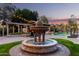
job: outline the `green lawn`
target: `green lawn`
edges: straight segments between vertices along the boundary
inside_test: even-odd
[[[70,52],[71,52],[71,56],[79,56],[79,44],[75,44],[72,42],[68,40],[62,39],[54,39],[58,41],[58,43],[62,44],[69,48]],[[16,42],[5,44],[0,45],[0,56],[9,56],[9,51],[11,47],[12,49],[12,47],[21,43],[21,41],[17,42]],[[52,41],[52,40],[51,39],[51,41]]]
[[[63,33],[54,33],[51,35],[62,36],[66,36],[68,34],[65,32]]]
[[[79,56],[79,44],[75,44],[72,42],[68,40],[62,39],[54,39],[58,41],[58,43],[62,44],[69,48],[70,52],[71,52],[71,56]]]
[[[0,56],[9,56],[9,49],[16,45],[21,43],[21,41],[17,41],[19,42],[16,42],[5,44],[0,45]]]

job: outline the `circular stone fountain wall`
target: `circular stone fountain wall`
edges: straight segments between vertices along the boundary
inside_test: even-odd
[[[29,53],[25,51],[24,52],[21,48],[22,45],[21,44],[16,46],[15,46],[10,49],[9,54],[12,56],[69,56],[70,54],[70,52],[68,48],[62,45],[58,45],[58,47],[57,51],[56,51],[52,53],[41,54],[37,54]]]
[[[37,42],[33,42],[33,40],[26,40],[22,42],[22,44],[21,49],[27,52],[39,54],[44,53],[48,53],[56,51],[58,47],[57,46],[58,43],[54,40],[52,41],[54,42],[52,42],[48,40],[43,43],[39,44]]]

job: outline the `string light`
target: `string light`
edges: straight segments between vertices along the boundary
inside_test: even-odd
[[[30,22],[24,18],[20,16],[12,15],[15,17],[19,19],[21,19],[27,22]],[[32,20],[29,21],[32,22]]]

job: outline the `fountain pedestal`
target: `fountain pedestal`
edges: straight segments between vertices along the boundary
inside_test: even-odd
[[[34,36],[34,42],[40,43],[44,43],[45,41],[45,32],[49,29],[45,26],[34,26],[30,27],[30,30],[33,32]]]

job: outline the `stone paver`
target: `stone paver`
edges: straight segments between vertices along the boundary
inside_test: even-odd
[[[69,40],[75,43],[75,44],[79,44],[79,36],[76,38],[70,38],[66,37],[69,35],[64,36],[52,35],[46,35],[46,38],[61,38]]]
[[[75,44],[79,44],[79,37],[77,38],[70,38],[66,39],[69,40],[75,43]]]
[[[32,39],[34,38],[26,37],[14,36],[9,37],[11,36],[3,36],[5,37],[0,37],[0,44],[3,44],[12,42],[25,40],[28,39],[26,40],[31,39]],[[47,39],[52,36],[49,35],[45,37],[47,38],[45,39]]]
[[[4,36],[6,37],[0,37],[0,44],[11,43],[9,42],[21,41],[27,39],[24,37],[8,37]]]
[[[0,44],[10,43],[11,42],[20,41],[28,39],[32,39],[30,37],[26,37],[14,36],[9,37],[11,36],[6,37],[8,36],[3,36],[5,37],[0,37]],[[55,38],[64,38],[73,42],[77,44],[79,44],[79,37],[77,38],[67,38],[67,36],[63,36],[53,35],[46,35],[45,37],[46,39]]]

